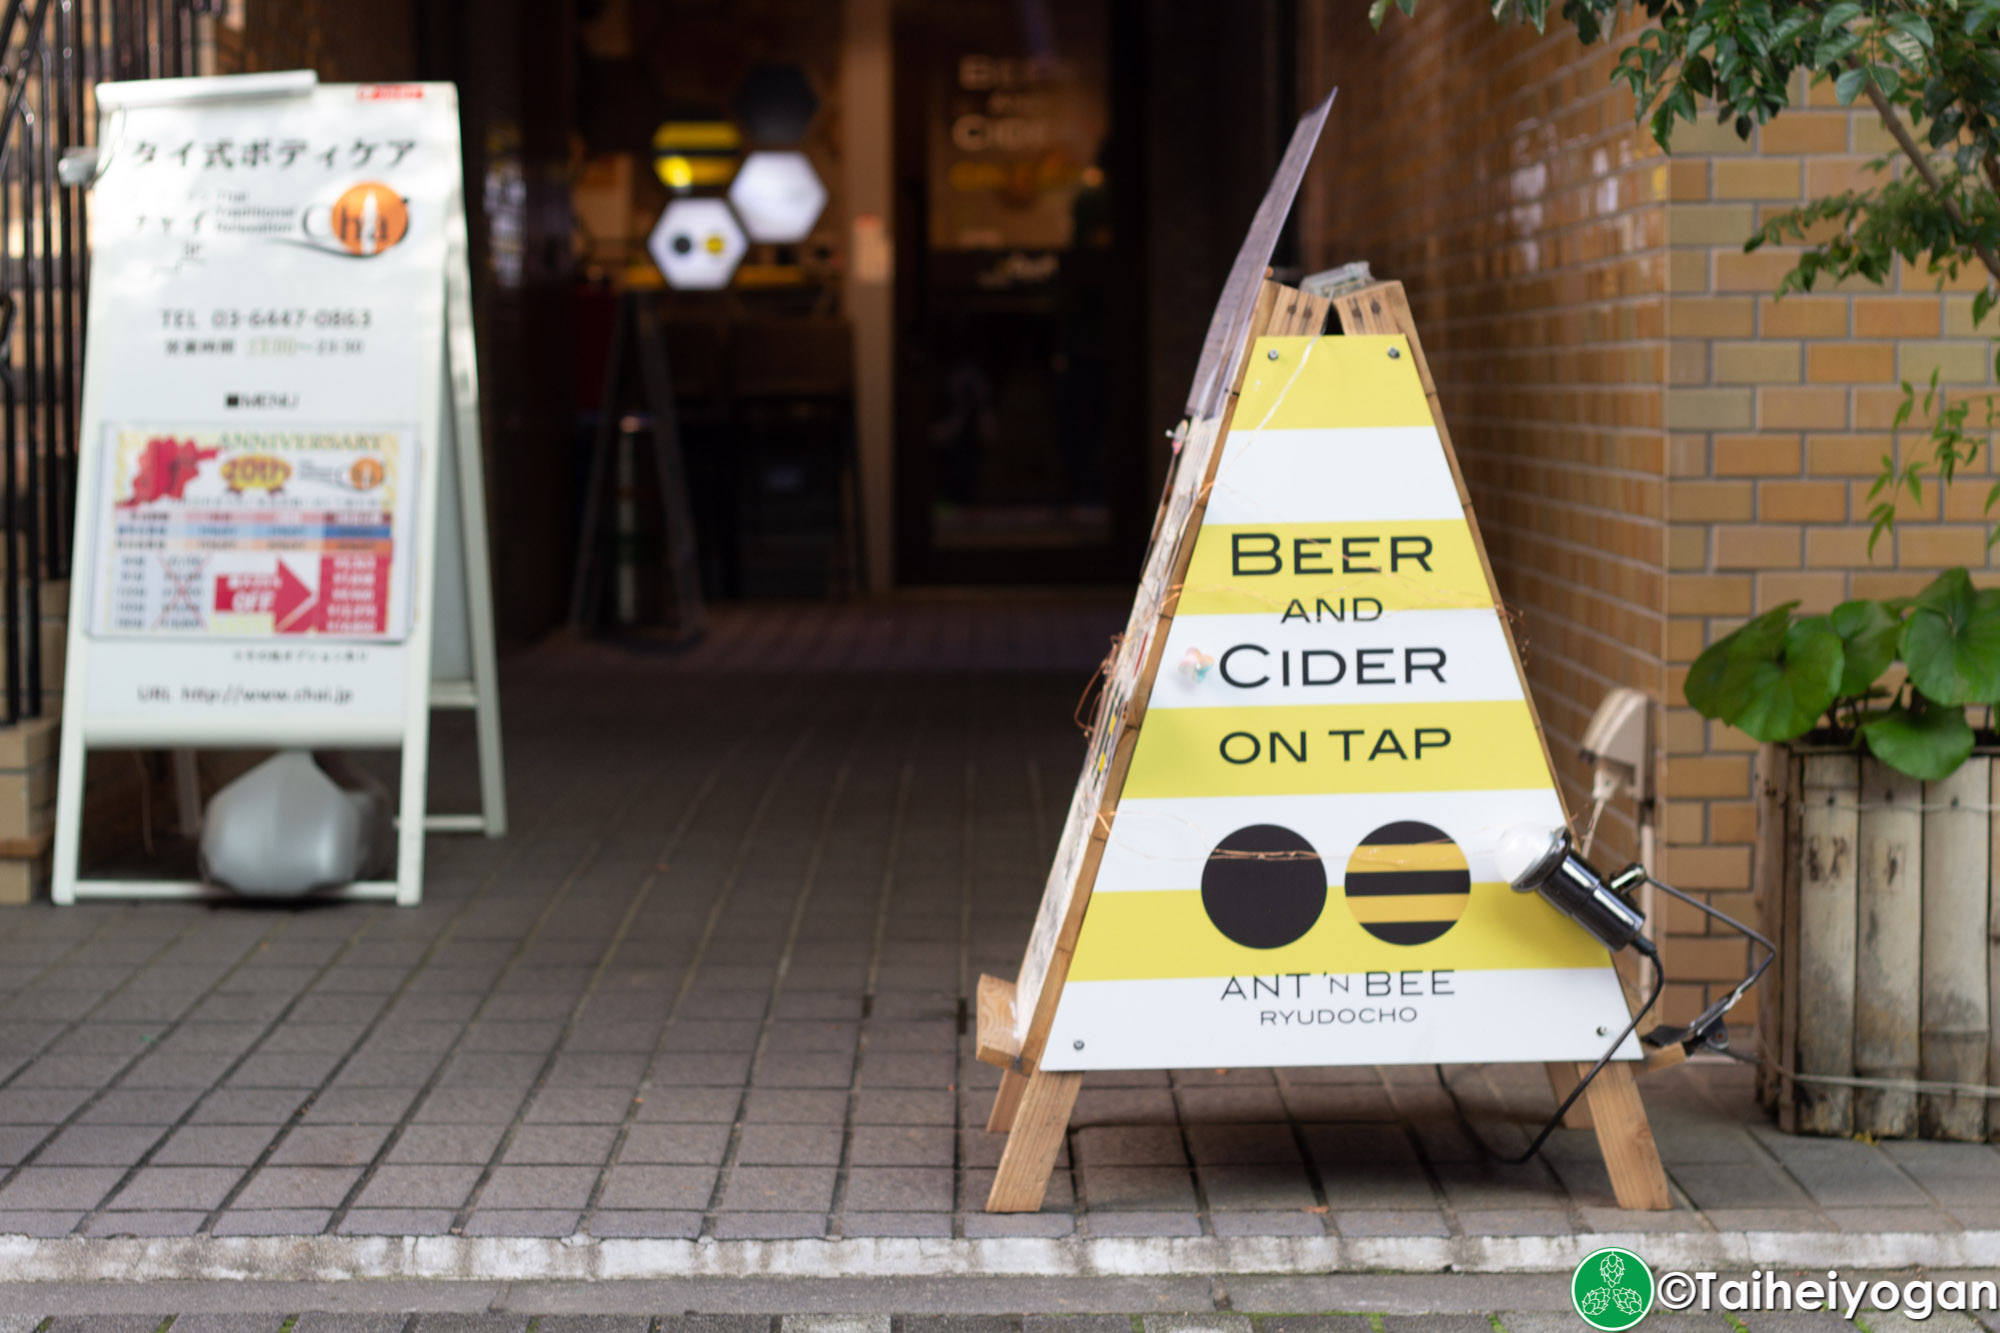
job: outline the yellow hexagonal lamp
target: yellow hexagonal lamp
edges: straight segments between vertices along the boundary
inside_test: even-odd
[[[716,187],[728,183],[736,172],[741,150],[741,135],[733,123],[719,119],[669,120],[658,127],[652,138],[654,169],[661,182],[677,193],[700,187]]]

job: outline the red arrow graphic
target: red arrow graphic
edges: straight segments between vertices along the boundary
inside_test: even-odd
[[[281,558],[278,563],[279,584],[274,603],[274,630],[279,633],[308,633],[322,628],[323,610],[316,596],[290,569]]]

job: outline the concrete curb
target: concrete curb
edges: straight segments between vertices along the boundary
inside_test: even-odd
[[[199,1237],[140,1239],[42,1239],[0,1236],[0,1271],[12,1282],[443,1280],[536,1281],[707,1278],[1167,1277],[1198,1274],[1316,1276],[1338,1273],[1561,1273],[1602,1245],[1627,1246],[1659,1270],[1744,1272],[1754,1267],[2000,1269],[2000,1229],[1935,1233],[1737,1232],[1607,1232],[1532,1237],[941,1239],[734,1241],[424,1237]]]

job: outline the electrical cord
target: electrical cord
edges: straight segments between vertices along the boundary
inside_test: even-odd
[[[1482,1152],[1505,1165],[1522,1165],[1535,1156],[1598,1074],[1604,1069],[1658,1001],[1665,985],[1665,978],[1655,945],[1643,936],[1634,936],[1631,946],[1653,960],[1654,983],[1647,999],[1590,1070],[1582,1077],[1545,1124],[1527,1149],[1517,1156],[1506,1156],[1491,1147],[1475,1127],[1441,1066],[1433,1066],[1438,1082],[1448,1096],[1465,1131]]]
[[[1722,1018],[1760,978],[1776,958],[1776,947],[1768,938],[1731,916],[1647,873],[1644,877],[1656,887],[1763,946],[1766,953],[1745,978],[1726,995],[1711,1004],[1685,1029],[1659,1026],[1640,1040],[1654,1047],[1677,1043],[1690,1052],[1703,1045],[1739,1059],[1748,1059],[1729,1051]],[[1433,1066],[1439,1084],[1446,1093],[1463,1128],[1484,1153],[1505,1165],[1522,1165],[1537,1154],[1583,1093],[1658,1001],[1666,981],[1657,948],[1644,935],[1634,935],[1631,946],[1653,961],[1653,987],[1646,1001],[1596,1064],[1581,1078],[1523,1153],[1511,1157],[1500,1154],[1478,1133],[1441,1066]]]
[[[1725,1047],[1717,1050],[1719,1056],[1759,1068],[1787,1081],[1935,1096],[1964,1096],[2000,1101],[2000,1086],[1951,1081],[1871,1077],[1800,1073],[1774,1060],[1745,1054]]]
[[[1660,1029],[1648,1035],[1648,1044],[1665,1045],[1669,1039],[1678,1041],[1690,1052],[1699,1045],[1709,1044],[1726,1051],[1726,1041],[1715,1043],[1712,1036],[1720,1029],[1722,1018],[1761,977],[1775,959],[1777,950],[1770,940],[1745,924],[1693,896],[1649,875],[1648,879],[1656,887],[1737,931],[1764,948],[1765,956],[1729,994],[1711,1004],[1683,1033],[1658,1040],[1662,1032],[1673,1033],[1678,1030]]]
[[[1778,955],[1778,947],[1741,922],[1655,877],[1645,876],[1657,888],[1764,947],[1764,956],[1736,988],[1701,1012],[1686,1029],[1659,1026],[1639,1040],[1654,1048],[1674,1043],[1691,1052],[1705,1045],[1725,1055],[1735,1055],[1728,1048],[1728,1031],[1722,1027],[1722,1018],[1759,981]],[[1456,1090],[1444,1075],[1444,1065],[1435,1065],[1438,1085],[1451,1100],[1459,1122],[1484,1154],[1509,1167],[1517,1167],[1538,1153],[1579,1098],[1604,1069],[1656,1004],[1666,986],[1666,969],[1660,968],[1660,951],[1643,935],[1633,935],[1632,946],[1652,961],[1652,992],[1619,1036],[1563,1100],[1526,1152],[1514,1157],[1505,1157],[1481,1137]]]

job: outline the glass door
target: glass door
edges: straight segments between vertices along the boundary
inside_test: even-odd
[[[1130,576],[1142,482],[1132,412],[1136,337],[1137,238],[1120,230],[1121,170],[1113,152],[1114,0],[937,0],[903,8],[897,34],[899,216],[898,501],[899,574],[905,582],[993,583],[1097,580]]]

